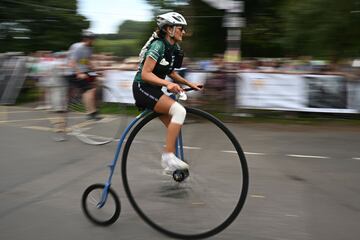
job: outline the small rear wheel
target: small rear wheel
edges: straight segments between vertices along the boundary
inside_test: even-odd
[[[119,218],[121,208],[120,201],[117,195],[113,189],[109,188],[108,196],[106,201],[103,206],[99,206],[100,201],[101,202],[103,190],[105,186],[104,184],[93,184],[88,187],[84,192],[82,196],[82,208],[85,215],[91,222],[97,225],[103,226],[107,226],[112,224]]]

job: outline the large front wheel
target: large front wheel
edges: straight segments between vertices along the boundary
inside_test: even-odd
[[[185,239],[197,239],[209,237],[222,231],[234,221],[240,212],[245,202],[248,188],[248,169],[244,154],[236,138],[223,123],[208,113],[197,109],[187,108],[187,116],[181,132],[183,147],[178,149],[179,153],[183,151],[184,160],[190,165],[188,175],[184,181],[178,181],[171,175],[164,174],[161,167],[160,161],[166,135],[166,129],[158,118],[159,114],[153,113],[148,115],[137,124],[129,136],[124,149],[122,161],[122,175],[125,191],[131,204],[135,210],[144,221],[157,230],[171,237]]]

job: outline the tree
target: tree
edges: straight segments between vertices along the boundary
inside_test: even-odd
[[[226,46],[226,30],[223,26],[223,21],[222,19],[225,11],[216,9],[204,2],[199,0],[193,1],[180,1],[158,0],[148,0],[146,1],[154,7],[154,14],[155,16],[162,13],[170,11],[176,11],[184,15],[188,22],[187,33],[185,40],[181,45],[184,48],[186,56],[195,57],[211,57],[216,53],[224,53]],[[141,41],[145,42],[156,25],[153,23],[147,27],[149,34]],[[183,4],[175,4],[178,2]]]
[[[118,31],[118,38],[123,39],[139,39],[143,34],[145,29],[146,30],[147,29],[149,22],[145,22],[129,20],[126,20],[119,26]]]
[[[242,55],[245,57],[279,57],[284,55],[283,46],[281,40],[283,36],[283,18],[280,11],[280,7],[288,0],[245,0],[245,9],[244,16],[246,20],[246,25],[242,30],[242,38],[241,43]]]
[[[340,1],[334,0],[305,0],[299,1],[289,0],[283,9],[285,20],[285,34],[283,42],[286,47],[287,51],[295,55],[308,55],[326,58],[358,57],[360,54],[360,46],[359,42],[360,36],[360,14],[355,10],[360,10],[360,2],[357,0],[344,0]]]
[[[28,52],[36,50],[54,50],[52,51],[67,49],[71,43],[80,39],[81,30],[89,27],[89,22],[82,16],[77,14],[77,0],[64,1],[48,0],[40,0],[36,1],[26,0],[17,1],[7,0],[0,0],[0,52],[9,51],[19,51]]]

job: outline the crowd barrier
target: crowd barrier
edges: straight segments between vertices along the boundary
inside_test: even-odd
[[[1,54],[0,57],[0,104],[3,105],[15,104],[17,98],[24,83],[27,71],[26,66],[26,58],[22,56]]]
[[[360,81],[350,81],[341,76],[335,75],[295,74],[265,73],[255,72],[236,72],[236,81],[235,104],[237,108],[278,110],[289,111],[321,112],[336,113],[360,113]],[[110,70],[105,73],[105,79],[106,85],[112,89],[111,94],[104,92],[104,101],[109,102],[134,103],[132,92],[132,84],[136,71],[126,71]],[[186,78],[190,81],[199,84],[205,84],[207,81],[211,81],[211,73],[207,72],[188,72]],[[191,92],[189,94],[196,98],[202,92]]]

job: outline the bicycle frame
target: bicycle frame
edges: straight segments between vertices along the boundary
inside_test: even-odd
[[[102,193],[101,200],[97,205],[97,208],[101,208],[105,205],[108,195],[110,186],[111,186],[112,179],[118,159],[122,148],[122,146],[126,137],[134,125],[141,119],[152,112],[151,110],[146,110],[142,112],[131,121],[122,134],[117,146],[114,158],[112,162],[108,167],[110,168],[110,174],[108,179],[105,184],[105,186]],[[181,131],[180,131],[179,135],[176,140],[176,144],[175,147],[176,151],[175,154],[177,157],[181,156],[181,159],[184,159],[183,146],[182,136]]]

